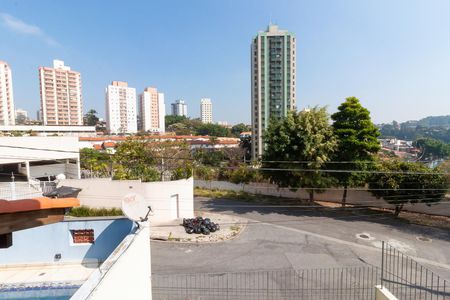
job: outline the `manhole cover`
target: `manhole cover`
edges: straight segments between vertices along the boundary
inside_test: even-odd
[[[361,239],[368,240],[374,240],[374,238],[369,235],[371,234],[365,233],[358,233],[360,234],[356,234],[356,237]]]
[[[417,240],[424,242],[431,242],[433,241],[429,238],[421,236],[416,237]]]

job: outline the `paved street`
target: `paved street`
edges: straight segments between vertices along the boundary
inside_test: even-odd
[[[450,279],[450,233],[444,230],[409,224],[396,220],[389,214],[364,210],[350,210],[346,213],[338,212],[331,209],[320,209],[265,206],[236,201],[201,198],[195,198],[195,209],[235,215],[250,219],[247,227],[240,236],[230,241],[214,244],[182,244],[158,242],[152,242],[152,271],[156,273],[177,273],[234,272],[252,270],[283,269],[291,268],[300,269],[325,268],[353,266],[381,265],[381,241],[386,241],[404,253],[412,257],[444,278]],[[364,234],[363,238],[358,238],[356,234]]]

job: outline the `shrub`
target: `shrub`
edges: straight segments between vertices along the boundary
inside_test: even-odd
[[[81,206],[79,207],[75,207],[71,209],[68,213],[69,216],[76,217],[85,217],[104,216],[123,216],[123,213],[121,209],[117,208],[92,208],[85,206]]]

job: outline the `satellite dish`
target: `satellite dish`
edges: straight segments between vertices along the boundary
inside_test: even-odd
[[[66,179],[66,175],[61,173],[61,174],[56,175],[56,179],[59,180],[65,180]]]
[[[151,212],[151,208],[149,205],[141,195],[134,193],[130,193],[125,196],[122,200],[122,211],[129,219],[134,221],[139,222],[147,221],[149,213]]]

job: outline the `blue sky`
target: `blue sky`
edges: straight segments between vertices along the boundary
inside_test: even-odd
[[[88,0],[66,1],[17,1],[1,0],[0,5],[0,59],[8,62],[12,68],[16,106],[28,110],[33,116],[39,107],[38,66],[51,66],[53,59],[58,58],[82,74],[84,104],[85,110],[95,108],[103,117],[104,111],[104,87],[113,80],[127,81],[140,92],[147,86],[154,86],[166,94],[166,105],[178,98],[186,99],[190,117],[198,117],[200,97],[212,97],[214,120],[233,123],[250,121],[250,41],[257,31],[265,29],[270,20],[283,28],[295,33],[297,37],[297,79],[299,108],[318,105],[327,105],[331,113],[348,96],[357,96],[371,112],[375,122],[403,121],[433,115],[450,115],[450,1],[444,0],[372,0],[301,1],[297,0],[224,0],[96,1]]]

